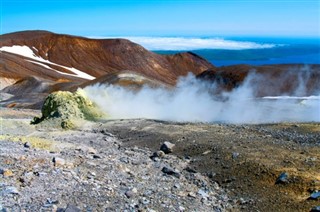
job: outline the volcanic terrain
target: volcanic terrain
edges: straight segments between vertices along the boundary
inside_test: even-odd
[[[249,79],[254,92],[253,98],[269,96],[291,95],[302,97],[320,94],[320,66],[299,64],[258,66],[243,65],[216,67],[201,57],[190,52],[168,55],[162,55],[151,52],[139,45],[124,39],[91,39],[42,31],[25,31],[1,35],[0,54],[0,104],[1,124],[0,147],[0,211],[226,211],[319,211],[320,189],[320,123],[291,123],[245,124],[172,122],[162,120],[140,119],[122,119],[114,120],[109,116],[100,116],[78,122],[65,128],[56,121],[82,117],[88,107],[96,109],[96,105],[91,102],[77,89],[98,84],[109,85],[135,92],[146,87],[173,91],[180,77],[192,73],[197,79],[216,86],[212,94],[222,97],[224,93],[238,88]],[[308,107],[302,100],[296,100],[301,107]]]

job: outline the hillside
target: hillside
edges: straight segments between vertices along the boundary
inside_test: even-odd
[[[10,99],[2,99],[1,106],[13,107],[40,108],[45,96],[54,91],[61,90],[69,90],[74,91],[79,87],[83,87],[94,83],[98,83],[124,84],[135,84],[140,86],[145,83],[151,85],[161,85],[165,86],[174,85],[178,77],[185,75],[190,72],[196,75],[209,68],[214,68],[214,66],[202,58],[192,53],[181,53],[173,55],[162,55],[156,54],[145,49],[141,46],[125,39],[90,39],[76,36],[56,34],[46,31],[25,31],[1,35],[0,54],[0,81],[2,93],[8,93],[16,96]],[[124,72],[122,71],[127,70],[131,73],[131,77],[124,79],[114,76]],[[138,83],[136,79],[143,77],[145,79]]]
[[[57,34],[45,31],[26,31],[2,35],[0,48],[1,52],[1,73],[2,77],[15,78],[20,78],[32,75],[35,76],[53,80],[62,79],[77,81],[90,80],[115,71],[128,70],[143,74],[154,79],[170,84],[174,84],[178,76],[185,75],[189,72],[198,74],[209,68],[214,68],[211,64],[202,58],[191,53],[182,53],[174,55],[161,55],[153,53],[145,49],[141,46],[125,39],[88,39],[88,38]]]

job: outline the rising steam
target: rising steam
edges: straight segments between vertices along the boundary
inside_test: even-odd
[[[122,87],[110,85],[96,85],[87,87],[84,89],[88,97],[113,118],[118,119],[143,118],[185,122],[213,122],[236,123],[258,123],[287,122],[301,122],[320,121],[320,114],[319,110],[320,102],[320,96],[306,97],[277,97],[255,98],[253,94],[253,89],[250,82],[258,76],[252,75],[248,76],[243,84],[231,92],[227,92],[223,93],[218,96],[214,95],[217,86],[197,79],[191,74],[179,80],[175,89],[171,90],[164,88],[157,89],[145,87],[138,91],[133,91]]]

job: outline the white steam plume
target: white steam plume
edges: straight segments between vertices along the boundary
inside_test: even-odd
[[[88,97],[113,118],[117,119],[142,118],[154,119],[185,122],[214,122],[237,123],[263,123],[282,122],[286,121],[291,122],[301,122],[320,121],[320,114],[319,110],[320,104],[320,96],[287,98],[277,97],[258,98],[253,98],[253,90],[251,86],[251,80],[256,79],[255,75],[248,76],[244,83],[239,87],[230,92],[223,93],[219,98],[214,96],[215,84],[209,84],[197,79],[191,75],[180,79],[175,89],[171,90],[163,88],[153,89],[146,86],[139,91],[133,91],[122,87],[110,85],[96,85],[87,87],[84,89]]]

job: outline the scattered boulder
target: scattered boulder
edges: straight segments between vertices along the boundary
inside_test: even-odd
[[[166,141],[161,145],[160,150],[162,151],[166,154],[174,152],[173,151],[174,146],[175,148],[175,144],[168,142],[170,141]]]

